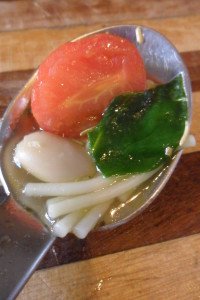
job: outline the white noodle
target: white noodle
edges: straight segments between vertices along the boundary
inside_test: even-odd
[[[144,37],[142,32],[142,28],[139,26],[137,26],[135,30],[136,38],[136,40],[138,44],[142,44],[144,41]]]
[[[23,193],[27,196],[39,197],[46,196],[70,196],[79,195],[95,191],[96,190],[103,188],[111,184],[116,180],[123,178],[121,177],[117,177],[104,178],[101,176],[99,176],[94,178],[82,181],[66,183],[28,183],[25,187]]]
[[[56,222],[53,226],[52,230],[54,235],[61,238],[65,237],[79,221],[83,216],[84,215],[84,211],[83,210],[81,211],[77,211],[67,215],[61,219]]]
[[[73,232],[78,238],[83,239],[84,239],[87,235],[95,226],[99,220],[106,212],[109,208],[111,204],[114,200],[112,198],[112,200],[105,202],[94,207],[90,209],[82,219],[77,223],[73,229]]]
[[[194,136],[195,135],[190,134],[186,139],[182,146],[183,148],[194,147],[196,146],[196,140]]]
[[[114,183],[110,186],[98,191],[75,197],[71,198],[62,197],[58,197],[47,200],[47,209],[49,217],[53,219],[68,213],[84,208],[91,206],[97,205],[104,202],[121,195],[127,191],[136,187],[148,179],[158,171],[158,169],[149,172],[124,179],[119,182]]]

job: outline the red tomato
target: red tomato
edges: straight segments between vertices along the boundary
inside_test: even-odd
[[[80,132],[97,124],[101,118],[105,109],[114,97],[124,92],[145,90],[146,84],[146,73],[142,59],[136,47],[129,41],[118,36],[111,35],[106,33],[94,35],[74,42],[68,42],[62,45],[49,55],[45,61],[40,65],[37,78],[33,87],[31,104],[33,114],[39,125],[44,130],[64,136],[71,137],[79,137]]]

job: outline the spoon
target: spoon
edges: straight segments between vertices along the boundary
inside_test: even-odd
[[[36,76],[36,72],[17,96],[11,103],[3,116],[0,134],[0,174],[2,183],[7,196],[0,199],[0,289],[1,299],[14,299],[20,291],[39,263],[53,243],[55,238],[39,219],[32,214],[25,210],[15,201],[16,197],[13,191],[12,184],[15,179],[11,171],[8,167],[9,152],[5,148],[11,136],[23,113],[28,106],[30,98],[31,88]],[[188,100],[188,113],[189,117],[188,121],[189,127],[191,122],[192,101],[191,96],[191,86],[188,72],[179,54],[172,44],[163,36],[159,33],[149,28],[143,27],[138,28],[136,25],[121,25],[102,29],[77,38],[80,39],[93,34],[107,32],[123,37],[134,43],[139,50],[144,62],[148,76],[156,81],[165,83],[173,79],[177,74],[182,73],[186,95]],[[164,172],[146,198],[137,210],[130,213],[130,215],[123,219],[120,223],[128,221],[149,205],[160,192],[172,174],[182,154],[182,150],[179,150],[173,159],[170,165]],[[18,132],[14,138],[15,141],[19,141],[28,132]],[[104,226],[103,229],[112,226],[117,226],[119,223]],[[140,31],[140,38],[139,42],[135,31]]]

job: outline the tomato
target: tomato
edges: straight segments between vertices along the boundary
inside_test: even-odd
[[[32,108],[32,112],[40,127],[45,130],[53,133],[68,137],[80,137],[80,132],[97,124],[100,120],[105,109],[114,97],[124,92],[133,91],[141,91],[145,89],[146,85],[146,73],[142,59],[136,47],[129,41],[123,38],[109,34],[103,33],[84,38],[74,42],[68,42],[62,45],[49,55],[45,61],[39,67],[37,78],[33,87],[31,104]]]

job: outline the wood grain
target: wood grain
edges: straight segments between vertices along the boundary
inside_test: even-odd
[[[60,0],[56,2],[53,0],[48,1],[46,0],[28,1],[1,1],[0,6],[0,31],[10,31],[30,28],[72,26],[100,23],[105,23],[109,24],[113,22],[122,22],[131,18],[135,20],[144,18],[149,19],[154,18],[173,17],[184,16],[189,14],[194,15],[200,13],[199,0],[180,0],[177,2],[173,0],[157,1],[159,0],[141,0],[136,2],[127,0],[121,1],[108,0],[106,1],[96,0],[80,1]]]
[[[188,69],[190,76],[192,84],[192,88],[193,92],[198,91],[200,90],[200,71],[199,73],[200,67],[200,51],[188,51],[180,53],[182,57],[182,58],[186,65]]]
[[[22,71],[13,71],[0,73],[0,106],[4,107],[8,105],[13,98],[18,94],[20,90],[25,84],[34,72],[34,70],[26,70]]]
[[[49,29],[43,28],[12,32],[0,32],[0,72],[27,70],[37,68],[38,66],[47,55],[51,51],[60,44],[86,33],[99,29],[108,25],[114,25],[118,23],[113,21],[111,24],[104,23],[93,25],[85,25],[74,27],[66,27],[54,29]],[[164,19],[151,19],[153,20],[139,19],[135,20],[131,19],[123,21],[122,24],[133,24],[135,23],[151,27],[159,31],[167,37],[177,48],[181,52],[196,51],[200,50],[200,20],[199,16],[189,16],[185,17]]]
[[[193,93],[193,113],[192,120],[191,133],[194,134],[194,135],[196,139],[196,146],[193,148],[191,148],[185,149],[184,153],[187,153],[195,151],[200,151],[200,124],[199,120],[200,114],[200,94],[199,92],[197,93]]]
[[[199,299],[200,293],[200,279],[199,275],[200,269],[200,234],[176,240],[114,254],[101,257],[83,262],[75,263],[43,271],[39,271],[35,273],[17,299],[18,300],[47,299],[51,300],[56,299],[130,299],[157,299],[155,300],[174,299]]]

